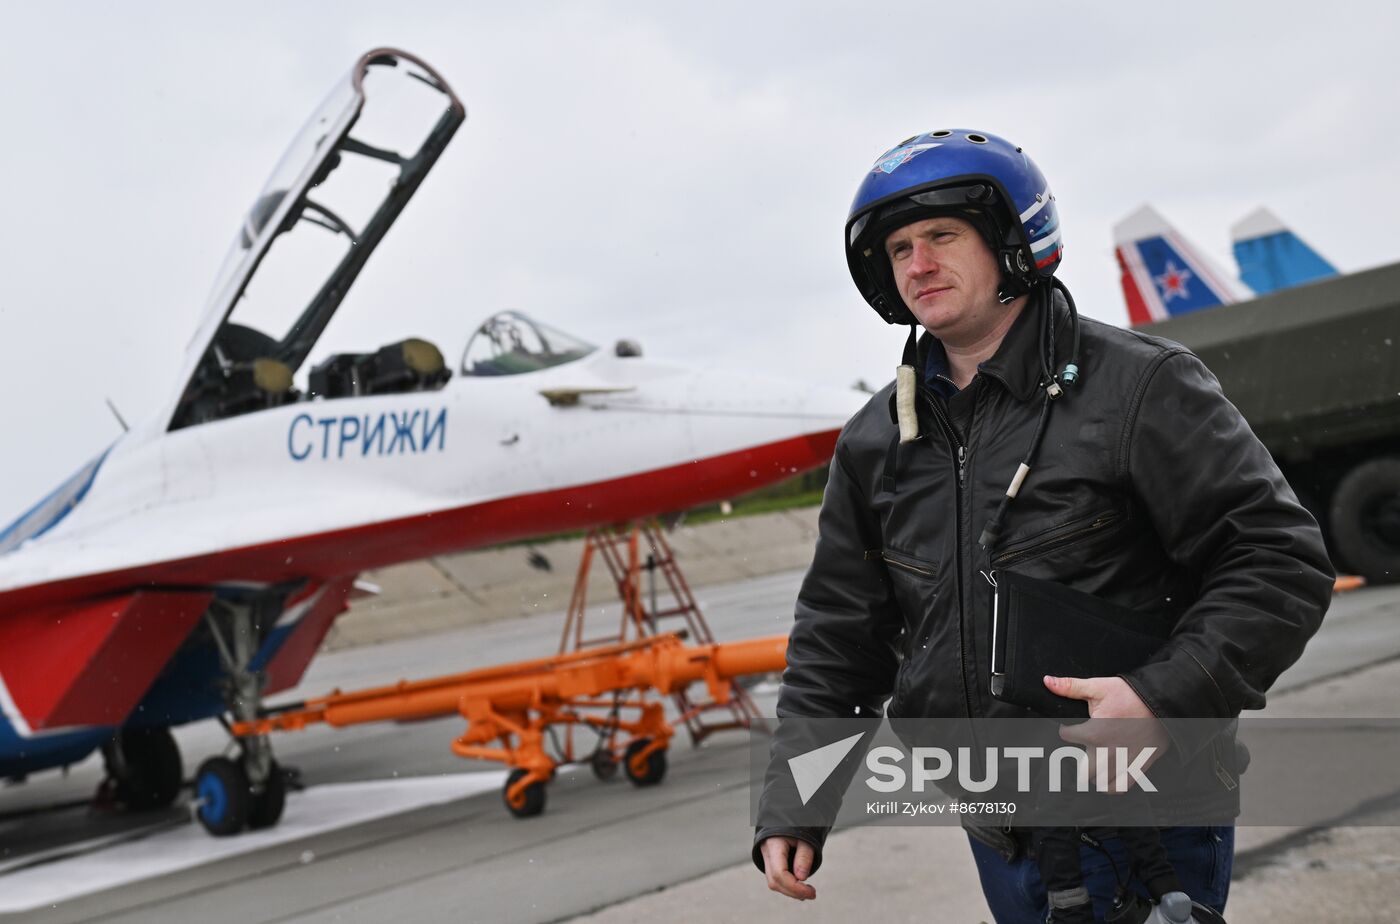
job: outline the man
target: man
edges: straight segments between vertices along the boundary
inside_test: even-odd
[[[1326,612],[1333,577],[1316,524],[1297,502],[1269,455],[1196,357],[1176,343],[1078,318],[1067,290],[1053,277],[1063,252],[1056,202],[1041,172],[1019,147],[986,132],[943,130],[912,137],[878,158],[857,193],[846,228],[847,263],[864,298],[888,322],[912,325],[901,374],[848,423],[837,445],[821,512],[817,550],[799,595],[778,711],[780,718],[878,715],[888,699],[890,717],[1020,717],[1029,713],[992,697],[987,672],[992,588],[980,574],[1005,569],[1063,584],[1134,610],[1170,630],[1170,640],[1145,664],[1116,676],[1045,679],[1051,693],[1086,702],[1092,718],[1141,718],[1158,748],[1176,748],[1182,761],[1216,759],[1191,743],[1170,741],[1155,718],[1226,718],[1263,705],[1265,690],[1298,656]],[[998,922],[1045,921],[1048,903],[1023,832],[968,829],[984,890]],[[1223,911],[1233,853],[1233,828],[1174,828],[1162,832],[1169,858],[1192,898]],[[759,828],[753,854],[771,889],[800,900],[816,897],[808,879],[821,862],[824,828]],[[1101,917],[1112,892],[1106,862],[1086,852],[1083,877]]]

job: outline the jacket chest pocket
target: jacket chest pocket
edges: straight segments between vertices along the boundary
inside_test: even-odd
[[[1125,519],[1126,515],[1122,510],[1104,509],[1041,532],[1016,542],[992,556],[991,564],[995,567],[1017,564],[1088,542],[1111,531]]]
[[[876,553],[891,572],[892,576],[897,572],[907,575],[914,579],[921,579],[932,582],[937,576],[937,565],[932,562],[914,557],[892,549],[881,549]],[[869,558],[871,553],[866,553]]]

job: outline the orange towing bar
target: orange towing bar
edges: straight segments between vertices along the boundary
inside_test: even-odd
[[[512,767],[504,795],[508,809],[520,817],[543,811],[544,787],[560,764],[576,761],[571,734],[558,756],[546,752],[544,734],[551,725],[590,726],[599,733],[599,746],[588,758],[599,777],[611,776],[620,760],[629,778],[638,786],[659,782],[665,771],[665,752],[673,732],[659,703],[645,699],[647,690],[666,695],[697,681],[704,681],[714,702],[728,703],[735,677],[781,671],[785,665],[786,635],[728,643],[687,646],[678,636],[670,634],[442,677],[351,692],[333,691],[330,695],[232,727],[235,736],[245,737],[297,730],[318,722],[337,727],[381,721],[412,721],[459,714],[468,720],[468,730],[451,745],[458,756],[499,761]],[[639,711],[636,721],[622,720],[623,709]],[[630,737],[625,747],[615,740],[619,731]],[[627,700],[620,695],[630,691],[641,695]]]
[[[1353,575],[1339,575],[1334,582],[1334,593],[1340,593],[1349,592],[1366,586],[1366,581],[1364,577]]]

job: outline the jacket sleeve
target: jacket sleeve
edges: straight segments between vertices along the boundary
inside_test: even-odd
[[[818,525],[818,537],[814,557],[799,592],[787,653],[787,663],[777,705],[777,716],[836,717],[879,716],[892,691],[899,660],[896,652],[903,621],[881,558],[882,539],[879,523],[859,483],[850,475],[839,444],[831,465]]]
[[[1136,412],[1127,427],[1121,458],[1131,482],[1168,554],[1197,580],[1198,597],[1180,618],[1167,645],[1147,664],[1122,676],[1160,718],[1235,717],[1241,710],[1262,708],[1268,688],[1299,656],[1319,626],[1330,600],[1334,576],[1317,523],[1300,505],[1270,455],[1220,389],[1219,383],[1198,358],[1185,351],[1168,354],[1146,375]]]
[[[879,523],[858,480],[851,475],[843,443],[839,441],[831,465],[818,523],[819,534],[814,557],[800,589],[787,650],[787,664],[776,708],[780,721],[767,781],[771,785],[783,746],[782,720],[793,717],[832,718],[877,718],[891,694],[899,661],[896,651],[903,621],[878,552],[882,545]],[[777,835],[795,836],[812,844],[817,851],[813,871],[819,864],[828,828],[760,825],[756,833],[752,856],[760,871],[765,867],[757,846],[767,837]],[[867,550],[878,550],[869,560]],[[760,798],[759,819],[764,815]]]

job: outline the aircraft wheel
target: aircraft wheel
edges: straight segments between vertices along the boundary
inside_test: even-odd
[[[536,816],[543,812],[545,805],[545,784],[537,781],[525,787],[524,792],[513,802],[510,796],[510,788],[519,780],[530,772],[523,768],[518,768],[511,771],[507,779],[503,792],[503,799],[507,808],[514,817],[521,818]]]
[[[617,759],[609,749],[603,748],[595,752],[590,760],[590,765],[594,774],[599,780],[606,781],[615,778],[619,767]]]
[[[275,761],[271,764],[269,776],[262,793],[253,796],[247,822],[249,829],[256,830],[273,827],[279,822],[284,810],[288,785],[286,775],[282,768]]]
[[[103,749],[107,774],[113,780],[115,800],[133,810],[149,810],[167,807],[175,801],[183,784],[183,765],[178,747],[168,727],[121,729]]]
[[[1366,578],[1369,583],[1389,583],[1400,579],[1400,457],[1386,457],[1371,460],[1358,465],[1341,478],[1332,499],[1329,516],[1333,540],[1343,564]]]
[[[223,756],[207,759],[200,767],[195,780],[195,794],[200,803],[196,813],[200,822],[209,833],[218,836],[230,836],[242,830],[249,819],[253,798],[247,776],[240,764]]]
[[[627,746],[623,762],[624,769],[628,778],[634,785],[641,786],[655,785],[663,779],[667,770],[667,762],[666,747],[653,752],[638,764],[638,754],[652,742],[650,738],[642,738],[634,741]]]

